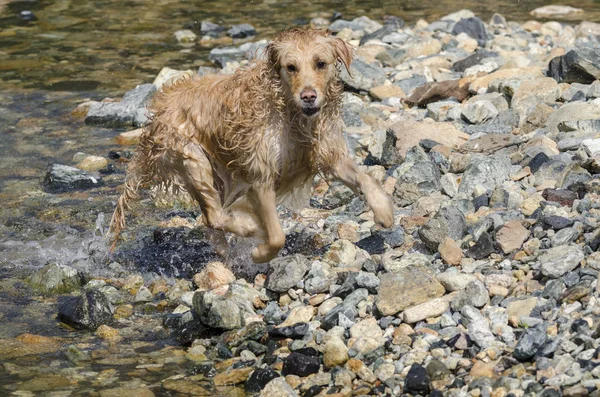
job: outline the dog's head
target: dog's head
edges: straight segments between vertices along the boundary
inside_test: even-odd
[[[349,71],[353,55],[353,49],[341,39],[331,36],[329,32],[315,29],[293,29],[282,33],[267,47],[268,60],[273,68],[279,75],[289,100],[299,108],[303,114],[309,117],[316,115],[327,102],[327,93],[330,85],[336,82],[342,64]]]

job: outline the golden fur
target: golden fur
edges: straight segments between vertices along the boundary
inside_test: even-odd
[[[316,29],[293,29],[282,33],[266,49],[267,59],[238,70],[234,75],[210,75],[185,79],[163,89],[154,98],[149,108],[153,115],[151,122],[145,128],[136,154],[129,167],[123,194],[119,198],[111,223],[116,241],[125,223],[124,214],[130,200],[137,198],[139,189],[155,183],[164,189],[185,190],[200,204],[205,225],[224,232],[232,232],[241,236],[262,236],[266,242],[253,249],[252,256],[257,263],[274,258],[286,241],[276,211],[277,203],[311,181],[318,172],[339,179],[357,192],[362,191],[374,212],[376,222],[388,228],[393,223],[392,202],[375,180],[360,171],[348,157],[342,132],[343,124],[339,111],[343,87],[339,74],[342,63],[348,70],[352,55],[352,49],[342,40]]]

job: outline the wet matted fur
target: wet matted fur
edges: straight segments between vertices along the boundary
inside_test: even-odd
[[[390,198],[373,178],[361,172],[347,154],[340,109],[343,86],[339,76],[342,65],[348,70],[353,50],[342,40],[324,31],[312,29],[293,29],[279,34],[266,49],[267,59],[239,69],[232,75],[209,75],[185,79],[165,88],[155,96],[149,108],[153,115],[151,121],[144,129],[137,152],[129,166],[124,188],[111,221],[111,227],[116,242],[125,222],[124,214],[130,200],[137,198],[139,189],[154,185],[174,191],[185,190],[200,204],[205,225],[223,232],[231,232],[243,237],[260,236],[265,241],[252,250],[253,261],[263,262],[274,258],[285,243],[285,237],[276,210],[276,205],[307,184],[319,173],[342,181],[358,194],[362,192],[373,212],[375,221],[385,227],[392,227],[393,212]]]

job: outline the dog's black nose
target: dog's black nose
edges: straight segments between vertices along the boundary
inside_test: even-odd
[[[317,94],[315,90],[310,89],[306,89],[302,91],[300,96],[302,101],[305,103],[310,104],[315,102],[317,97]]]

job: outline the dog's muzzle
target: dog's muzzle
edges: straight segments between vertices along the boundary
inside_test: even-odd
[[[304,89],[300,95],[302,106],[302,110],[304,114],[308,116],[312,116],[316,114],[320,110],[318,106],[316,105],[317,93],[314,89]]]

